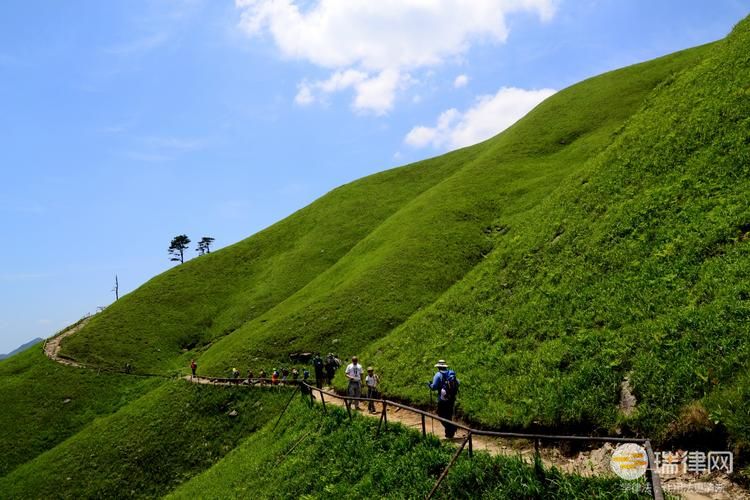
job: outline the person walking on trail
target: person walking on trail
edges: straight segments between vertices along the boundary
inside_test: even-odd
[[[315,374],[315,383],[317,388],[320,389],[322,388],[324,379],[324,363],[322,359],[319,354],[316,354],[312,361]]]
[[[191,378],[193,378],[196,376],[197,364],[195,360],[193,359],[192,359],[190,364],[191,372],[192,373]]]
[[[266,379],[266,373],[262,368],[259,372],[259,375],[260,385],[265,385]]]
[[[378,389],[379,379],[378,375],[374,374],[374,367],[367,367],[367,375],[365,379],[365,383],[367,388],[367,398],[372,399],[379,399],[379,394]],[[375,404],[372,400],[368,402],[368,409],[371,414],[376,413]]]
[[[248,370],[247,379],[247,383],[248,385],[252,385],[254,383],[253,380],[255,378],[252,369],[250,369]]]
[[[346,367],[345,374],[349,381],[348,390],[348,396],[357,398],[361,397],[361,383],[363,371],[362,367],[358,362],[357,356],[352,356],[352,362]],[[354,400],[355,410],[359,410],[359,400]]]
[[[272,385],[277,385],[279,382],[279,373],[277,369],[275,367],[272,372],[271,381]]]
[[[449,367],[445,360],[440,360],[434,365],[438,370],[431,382],[426,383],[431,390],[438,391],[438,403],[437,412],[438,416],[448,420],[452,420],[456,398],[459,386],[459,382],[454,371],[449,369]],[[445,430],[445,437],[449,439],[453,438],[456,431],[456,427],[445,422],[441,422]]]
[[[305,367],[303,370],[303,382],[307,383],[308,380],[310,376],[310,372]]]
[[[295,383],[298,380],[299,376],[299,372],[297,368],[295,367],[293,367],[291,373],[292,379]]]
[[[232,376],[231,378],[236,381],[238,381],[240,376],[240,372],[235,366],[232,370]]]
[[[326,375],[328,385],[332,385],[336,370],[341,366],[341,362],[333,353],[329,353],[326,359],[325,365]]]

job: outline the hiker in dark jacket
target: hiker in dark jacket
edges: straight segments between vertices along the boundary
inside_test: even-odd
[[[317,388],[322,388],[324,379],[324,363],[322,359],[319,354],[316,354],[312,361],[314,369],[315,375],[315,383]]]
[[[329,353],[326,359],[325,364],[326,376],[328,385],[332,385],[336,370],[341,366],[341,362],[333,353]]]
[[[443,360],[439,360],[435,367],[439,370],[434,376],[432,382],[427,383],[428,387],[432,390],[438,391],[438,404],[437,413],[440,417],[448,420],[452,420],[457,392],[458,392],[459,382],[456,378],[454,370],[449,370],[448,364]],[[441,422],[445,430],[445,437],[449,439],[454,437],[456,431],[456,427],[445,422]]]

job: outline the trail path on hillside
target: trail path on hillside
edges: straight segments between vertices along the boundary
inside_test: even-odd
[[[662,475],[661,479],[665,492],[690,500],[715,500],[750,499],[750,494],[722,475],[716,475],[700,477],[686,474],[676,475]],[[608,443],[600,447],[579,452],[567,457],[558,447],[540,447],[540,457],[545,466],[550,467],[554,466],[563,471],[589,477],[594,476],[615,476],[610,467],[610,460],[614,447]],[[472,439],[474,451],[485,451],[492,455],[519,456],[528,463],[533,463],[535,451],[533,441],[520,439],[506,439],[475,435]],[[387,414],[389,423],[397,423],[421,432],[422,428],[421,415],[388,405]],[[450,441],[458,444],[466,438],[468,432],[459,429],[453,439],[445,439],[442,425],[438,420],[426,418],[426,432],[444,441]],[[184,376],[184,379],[194,384],[229,386],[239,385],[249,387],[243,378],[238,382],[216,381],[210,378]],[[375,403],[375,413],[368,412],[366,403],[362,402],[358,411],[352,405],[352,411],[365,417],[379,419],[382,408],[382,403]],[[326,397],[325,404],[345,408],[345,402],[341,399]],[[256,385],[250,386],[267,390],[279,390],[284,386]],[[326,387],[329,392],[335,391],[330,387]],[[319,395],[315,399],[319,403]]]
[[[692,474],[666,475],[661,474],[661,478],[665,493],[676,495],[688,500],[750,500],[750,493],[734,483],[725,475],[696,476]],[[540,458],[547,467],[554,466],[565,472],[578,474],[584,476],[611,476],[610,459],[613,446],[607,443],[598,448],[581,451],[570,457],[564,455],[559,448],[551,447],[540,447]],[[532,440],[506,439],[474,435],[472,439],[474,451],[486,451],[492,455],[519,456],[525,461],[533,463],[535,451]],[[49,358],[64,365],[81,368],[85,366],[73,360],[60,356],[61,343],[66,338],[81,330],[90,319],[86,318],[45,342],[44,351]],[[387,411],[388,423],[395,422],[421,432],[422,428],[421,416],[410,411],[388,406]],[[428,417],[426,423],[426,431],[444,441],[461,442],[466,436],[466,431],[459,429],[454,438],[449,440],[444,437],[442,423]],[[205,377],[187,375],[182,378],[191,383],[204,385],[227,386],[239,385],[234,382],[219,381]],[[362,403],[359,410],[354,411],[370,418],[380,418],[382,403],[376,403],[376,413],[369,415],[366,403]],[[264,390],[280,390],[280,386],[239,384],[246,387],[260,388]],[[325,403],[344,408],[345,404],[343,400],[334,398],[327,398]]]
[[[84,366],[71,359],[61,357],[59,353],[61,348],[61,344],[64,339],[80,331],[88,322],[90,318],[85,318],[66,330],[63,331],[57,335],[45,341],[44,346],[44,352],[50,359],[67,366],[83,368]]]

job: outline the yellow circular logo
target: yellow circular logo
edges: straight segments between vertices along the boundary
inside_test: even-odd
[[[624,480],[634,480],[640,478],[645,474],[648,466],[648,459],[645,449],[639,445],[634,443],[626,443],[618,446],[614,451],[611,460],[611,470]]]

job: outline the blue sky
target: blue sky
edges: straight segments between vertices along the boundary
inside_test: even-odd
[[[547,95],[589,76],[723,37],[750,9],[750,0],[679,1],[603,0],[445,0],[432,3],[413,0],[305,0],[152,0],[78,0],[67,2],[10,0],[0,3],[0,229],[6,240],[0,248],[0,353],[36,336],[47,336],[86,313],[111,302],[115,273],[125,294],[172,265],[165,251],[173,235],[214,236],[217,248],[236,242],[280,219],[344,182],[483,139],[507,126]]]

